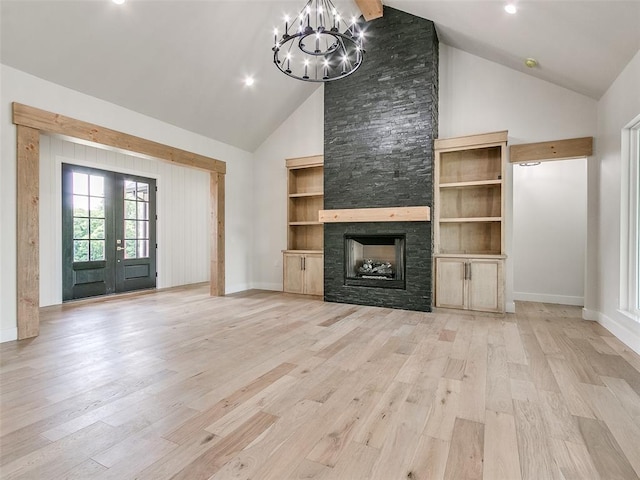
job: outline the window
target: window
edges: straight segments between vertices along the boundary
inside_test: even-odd
[[[623,130],[622,143],[621,185],[622,189],[621,217],[621,296],[620,307],[623,312],[640,321],[640,168],[640,115]]]

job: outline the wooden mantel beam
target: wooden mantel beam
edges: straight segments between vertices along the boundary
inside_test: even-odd
[[[383,6],[381,0],[355,0],[355,2],[362,13],[366,21],[370,21],[374,19],[381,18],[383,15]]]
[[[408,207],[362,208],[356,209],[345,209],[323,210],[319,210],[319,222],[323,223],[382,222],[399,222],[430,221],[430,207],[426,206],[410,206]]]

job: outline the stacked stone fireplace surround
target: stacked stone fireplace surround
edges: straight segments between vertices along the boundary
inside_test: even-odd
[[[324,115],[324,210],[386,207],[432,206],[433,192],[433,140],[437,138],[438,74],[438,40],[433,22],[384,6],[384,16],[366,24],[365,60],[360,69],[350,77],[325,84]],[[356,222],[352,223],[326,223],[324,229],[324,301],[338,302],[422,311],[430,311],[432,302],[432,238],[430,222]],[[382,235],[397,234],[406,236],[406,252],[405,289],[398,289],[345,285],[345,235]]]

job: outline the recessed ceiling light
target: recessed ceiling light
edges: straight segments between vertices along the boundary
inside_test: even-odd
[[[125,0],[112,0],[112,2],[118,5],[121,5],[125,3]]]
[[[517,8],[514,3],[510,3],[506,5],[505,6],[504,8],[507,13],[511,14],[515,14],[517,12]]]
[[[249,76],[247,76],[244,81],[245,85],[249,87],[253,85],[255,81],[253,77]]]

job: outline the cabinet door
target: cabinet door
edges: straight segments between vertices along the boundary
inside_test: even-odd
[[[314,295],[323,295],[323,272],[324,268],[323,261],[323,257],[320,253],[316,255],[312,254],[308,254],[305,258],[304,263],[304,273],[305,279],[304,283],[305,287],[304,293]]]
[[[436,307],[455,308],[461,309],[465,308],[465,259],[447,258],[436,258]]]
[[[470,265],[469,292],[469,309],[478,311],[499,312],[504,312],[504,307],[502,281],[502,272],[503,260],[484,260],[474,259],[469,261]]]
[[[303,260],[303,255],[285,253],[283,256],[283,288],[284,292],[293,293],[303,293],[304,288],[303,277],[304,272],[302,268]]]

